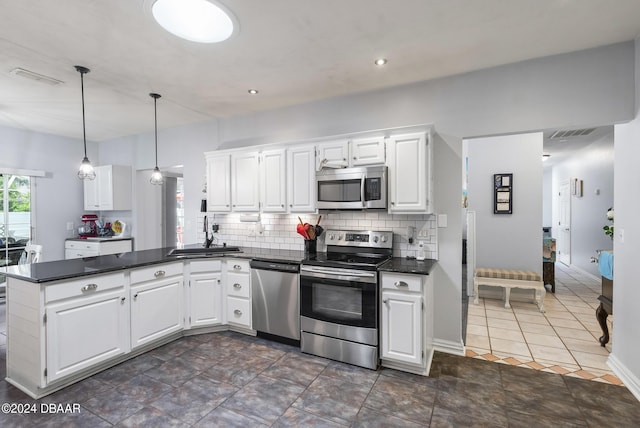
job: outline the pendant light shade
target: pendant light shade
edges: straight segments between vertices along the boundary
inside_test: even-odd
[[[155,167],[152,173],[150,180],[151,184],[159,185],[163,183],[163,177],[161,172],[158,166],[157,155],[158,151],[157,146],[157,99],[161,97],[161,95],[156,93],[152,93],[148,94],[154,99],[154,113],[155,135]]]
[[[87,156],[86,134],[85,117],[85,113],[84,90],[83,80],[84,74],[88,73],[91,70],[85,67],[76,65],[75,68],[81,75],[81,83],[82,105],[83,138],[84,148],[84,157],[81,163],[81,165],[78,171],[78,177],[83,180],[94,180],[96,176],[94,169],[89,160]]]

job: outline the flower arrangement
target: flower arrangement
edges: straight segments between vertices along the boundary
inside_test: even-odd
[[[614,212],[613,208],[609,208],[609,209],[606,214],[607,218],[612,223],[609,227],[609,225],[605,225],[602,230],[604,230],[606,235],[610,237],[613,241],[614,233],[614,228],[613,224],[614,220]]]

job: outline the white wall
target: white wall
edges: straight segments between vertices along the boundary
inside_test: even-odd
[[[542,186],[543,204],[543,227],[552,227],[553,223],[553,200],[552,177],[552,168],[543,166],[543,182]]]
[[[64,259],[64,239],[75,235],[75,231],[66,231],[66,222],[73,222],[76,227],[80,224],[80,218],[83,211],[83,183],[77,177],[77,171],[84,154],[82,141],[61,137],[11,128],[0,127],[0,167],[20,169],[41,170],[46,172],[46,176],[36,178],[35,205],[36,218],[32,221],[36,228],[34,243],[43,245],[43,261]],[[88,144],[88,155],[92,163],[97,156],[92,150],[94,145]]]
[[[640,183],[640,169],[637,162],[640,157],[640,86],[640,39],[636,39],[636,118],[628,124],[615,126],[615,170],[614,175],[615,223],[616,236],[614,240],[614,276],[613,305],[615,316],[613,335],[613,351],[609,359],[609,363],[636,397],[640,400],[640,342],[637,329],[640,324],[640,312],[638,308],[640,300],[640,285],[638,279],[638,258],[640,254],[640,224],[637,219],[640,208],[640,200],[637,196],[637,190]],[[624,239],[619,235],[623,232]]]
[[[610,224],[606,217],[606,213],[614,204],[614,150],[613,133],[604,136],[599,140],[580,150],[573,152],[570,159],[553,166],[552,177],[552,195],[557,195],[562,181],[572,177],[583,181],[583,197],[571,196],[571,264],[595,276],[600,278],[597,264],[590,262],[590,258],[597,256],[596,249],[611,249],[613,245],[612,241],[603,231],[603,226]],[[558,224],[559,218],[559,209],[554,209],[554,217],[553,224]],[[553,237],[557,236],[557,229],[552,229]],[[557,196],[552,199],[557,204]]]
[[[469,162],[469,174],[468,193],[469,209],[476,211],[476,256],[477,266],[494,268],[531,270],[542,274],[542,152],[543,139],[542,132],[507,136],[478,138],[468,140]],[[513,173],[512,214],[494,214],[494,174]]]

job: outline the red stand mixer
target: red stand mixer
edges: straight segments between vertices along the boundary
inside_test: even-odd
[[[98,237],[98,227],[96,223],[98,216],[94,214],[84,214],[81,219],[82,223],[78,229],[79,238]]]

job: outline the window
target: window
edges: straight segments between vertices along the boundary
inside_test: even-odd
[[[33,216],[31,198],[33,177],[8,174],[0,174],[0,267],[17,264],[27,243],[32,239],[32,229],[31,224]],[[0,278],[0,282],[4,282],[4,278]]]

